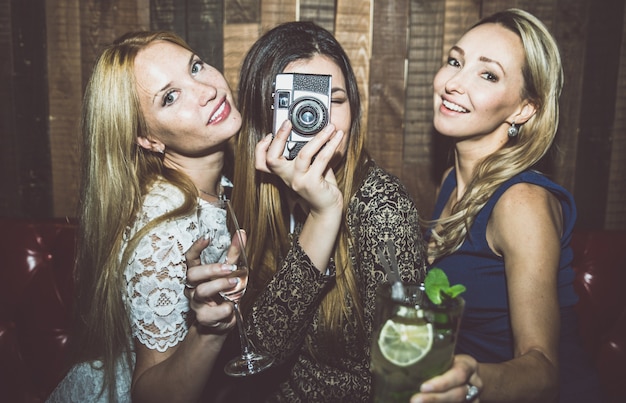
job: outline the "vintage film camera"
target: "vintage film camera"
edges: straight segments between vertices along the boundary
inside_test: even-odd
[[[285,120],[289,119],[292,124],[292,130],[284,150],[283,155],[288,159],[294,159],[302,147],[326,126],[330,121],[331,85],[331,75],[325,75],[287,73],[277,74],[274,84],[273,102],[274,116],[274,134]]]

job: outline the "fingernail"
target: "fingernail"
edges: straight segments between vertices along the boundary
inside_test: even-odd
[[[427,383],[423,383],[420,388],[420,392],[431,392],[433,391],[433,387],[429,384]]]
[[[237,265],[225,264],[222,265],[222,270],[225,272],[229,272],[229,273],[234,271],[237,269]]]
[[[235,285],[239,283],[240,282],[240,278],[238,277],[233,277],[235,278],[230,278],[228,279],[229,283]]]
[[[288,120],[286,120],[282,123],[281,128],[283,129],[287,129],[290,125],[290,121]]]

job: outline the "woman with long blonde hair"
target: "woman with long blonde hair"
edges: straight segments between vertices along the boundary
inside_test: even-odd
[[[434,127],[440,134],[452,139],[454,146],[454,164],[444,175],[427,236],[429,263],[446,271],[451,284],[465,284],[465,310],[457,343],[455,366],[449,372],[422,385],[421,393],[411,401],[431,402],[430,392],[444,393],[447,401],[473,401],[478,395],[481,402],[582,402],[601,401],[596,377],[579,340],[574,305],[577,299],[573,287],[572,252],[570,242],[576,218],[576,207],[572,194],[535,169],[550,147],[557,131],[559,116],[558,102],[564,80],[558,45],[544,24],[528,12],[511,8],[485,18],[468,30],[449,51],[447,59],[434,78]]]
[[[199,238],[197,205],[210,206],[220,193],[227,142],[240,129],[240,113],[235,109],[230,89],[221,73],[201,60],[179,36],[169,32],[138,32],[124,35],[104,50],[97,60],[85,93],[82,117],[82,190],[76,273],[76,331],[71,341],[76,352],[72,369],[49,398],[50,402],[148,402],[197,401],[203,391],[228,332],[235,325],[232,305],[221,300],[216,293],[234,286],[226,277],[230,271],[228,265],[215,264],[208,267],[212,280],[200,289],[186,283],[185,251]],[[204,218],[226,232],[221,209],[214,207]],[[218,245],[211,245],[212,253],[219,254]]]

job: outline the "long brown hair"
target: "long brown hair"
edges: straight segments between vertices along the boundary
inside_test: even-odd
[[[351,125],[346,156],[336,173],[339,186],[344,196],[344,215],[334,254],[337,269],[336,282],[321,303],[321,314],[322,332],[336,341],[344,322],[356,320],[347,314],[345,301],[346,295],[350,296],[358,313],[355,324],[362,327],[363,313],[350,254],[351,237],[344,217],[350,198],[355,194],[367,171],[368,154],[364,146],[364,138],[360,126],[361,106],[357,82],[348,58],[341,46],[331,33],[311,22],[290,22],[278,26],[264,34],[251,48],[244,59],[239,82],[238,94],[239,106],[243,118],[242,127],[235,141],[235,163],[233,204],[243,227],[250,229],[249,250],[252,282],[258,290],[270,281],[290,246],[290,239],[286,218],[286,195],[290,190],[276,176],[258,172],[254,167],[254,150],[258,141],[273,130],[273,116],[271,108],[274,77],[293,61],[310,59],[317,55],[323,55],[334,61],[340,68],[346,80],[347,94],[351,108]],[[248,296],[255,296],[253,291]]]
[[[96,62],[85,92],[81,118],[82,146],[82,173],[77,264],[75,273],[76,283],[76,332],[73,341],[76,362],[102,360],[105,376],[104,388],[108,388],[109,394],[113,399],[115,386],[115,363],[122,355],[131,364],[131,335],[127,309],[123,299],[125,287],[123,272],[129,257],[139,240],[150,228],[167,219],[188,214],[196,205],[197,189],[187,176],[164,166],[162,155],[137,146],[137,138],[147,136],[146,123],[139,106],[134,73],[134,62],[138,52],[154,41],[168,41],[192,51],[181,38],[170,32],[132,32],[121,37],[103,51]],[[185,196],[184,204],[166,216],[162,216],[137,233],[122,251],[124,232],[133,222],[142,204],[143,198],[152,183],[161,178],[178,187]]]

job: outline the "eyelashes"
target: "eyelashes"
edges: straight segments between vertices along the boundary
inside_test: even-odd
[[[163,97],[162,105],[163,107],[168,106],[174,103],[178,97],[178,91],[173,89],[166,92]]]
[[[496,74],[488,70],[486,70],[480,73],[480,77],[481,77],[486,80],[494,83],[499,81],[499,76]],[[461,68],[462,66],[461,62],[457,59],[453,57],[449,56],[447,60],[446,64],[452,67],[457,68]]]
[[[178,89],[171,89],[165,93],[162,100],[161,106],[166,107],[173,104],[178,99],[180,92]],[[191,63],[190,74],[193,77],[197,76],[200,72],[204,70],[206,63],[196,56]]]
[[[201,59],[197,58],[193,61],[191,68],[191,74],[194,75],[195,75],[205,68],[205,64]]]

